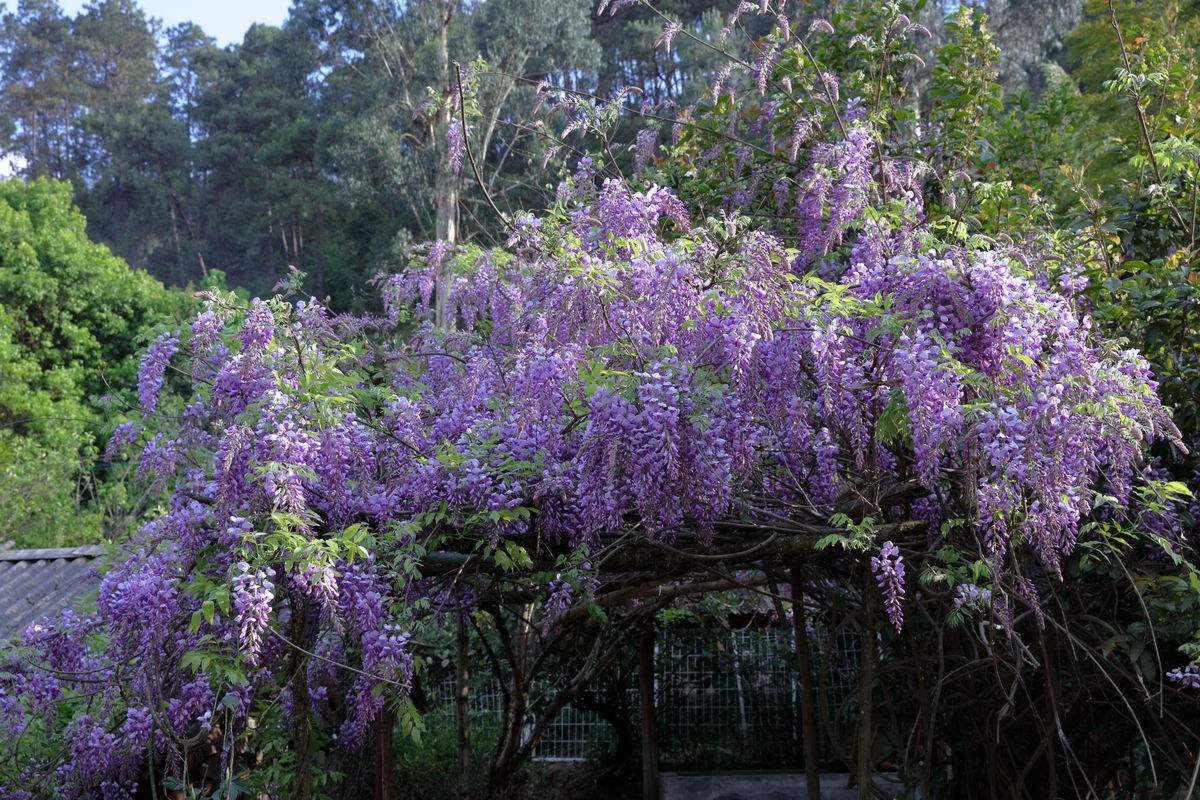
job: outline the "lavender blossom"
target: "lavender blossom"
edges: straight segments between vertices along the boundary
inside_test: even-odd
[[[884,600],[884,609],[896,631],[900,632],[903,625],[903,612],[902,603],[904,592],[905,566],[898,547],[892,541],[887,541],[881,546],[879,556],[871,558],[871,565]]]
[[[446,135],[449,163],[453,174],[458,175],[460,171],[465,151],[465,133],[461,123],[458,119],[452,119],[447,128]]]
[[[809,26],[808,31],[810,34],[815,33],[821,33],[829,35],[833,35],[835,30],[832,24],[825,19],[817,17],[813,19]]]
[[[103,456],[104,461],[110,463],[116,459],[124,449],[135,442],[140,432],[140,426],[132,421],[127,421],[118,425],[114,430],[109,440]]]
[[[1189,664],[1188,666],[1173,669],[1167,673],[1167,678],[1172,681],[1190,689],[1200,689],[1200,664]]]
[[[270,579],[275,574],[271,568],[255,570],[245,561],[237,563],[233,583],[233,605],[243,659],[250,665],[257,665],[262,647],[262,635],[267,627],[274,595],[274,585]]]
[[[178,351],[179,339],[175,333],[165,332],[155,339],[141,360],[138,373],[138,391],[139,405],[144,416],[150,416],[155,412],[159,394],[163,386],[165,372],[171,358]]]
[[[263,350],[272,340],[274,336],[274,317],[268,305],[256,297],[251,301],[240,337],[245,351],[256,352]]]
[[[656,40],[654,44],[655,48],[662,47],[665,53],[669,54],[671,52],[673,40],[681,30],[681,24],[674,20],[669,20],[664,25],[660,35]]]
[[[656,132],[650,128],[644,128],[638,132],[635,144],[633,145],[635,161],[635,171],[640,174],[644,172],[654,153],[656,138]]]
[[[953,604],[956,609],[979,609],[988,606],[991,600],[991,591],[974,584],[960,584],[955,587]]]

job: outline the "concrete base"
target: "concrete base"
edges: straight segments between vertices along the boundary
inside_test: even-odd
[[[661,800],[809,800],[804,772],[763,771],[759,772],[679,773],[663,772],[660,777]],[[858,800],[857,788],[848,788],[849,773],[823,773],[821,777],[821,800]],[[876,776],[876,782],[885,792],[891,789],[898,795],[902,787],[885,776]]]

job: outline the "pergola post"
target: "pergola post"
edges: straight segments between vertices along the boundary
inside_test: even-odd
[[[811,646],[807,631],[806,613],[803,599],[802,562],[799,558],[792,560],[790,567],[790,582],[797,667],[800,687],[800,700],[807,795],[808,800],[820,800],[820,783],[817,744],[817,734]]]
[[[873,733],[873,691],[875,651],[876,646],[873,611],[874,584],[870,570],[864,565],[862,621],[861,629],[859,691],[860,713],[856,770],[859,800],[871,800],[873,783],[872,751],[874,742]]]
[[[394,714],[390,707],[385,703],[376,720],[373,800],[389,800],[392,771],[392,735],[394,719]]]
[[[659,794],[658,753],[657,748],[657,729],[655,715],[654,682],[654,660],[655,630],[651,624],[639,638],[638,648],[639,664],[639,688],[642,732],[642,800],[658,800]]]

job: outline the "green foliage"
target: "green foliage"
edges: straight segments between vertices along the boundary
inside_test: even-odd
[[[969,220],[977,231],[988,234],[1046,223],[1058,229],[1060,245],[1074,249],[1089,263],[1087,292],[1097,321],[1145,353],[1155,367],[1163,395],[1190,446],[1200,434],[1200,419],[1195,398],[1200,395],[1200,332],[1193,309],[1197,292],[1196,268],[1200,257],[1196,200],[1200,189],[1200,95],[1198,49],[1200,45],[1200,18],[1194,4],[1165,0],[1136,4],[1093,1],[1086,5],[1084,21],[1069,38],[1066,64],[1070,71],[1038,98],[1018,97],[1002,112],[988,113],[979,145],[972,150],[971,176],[977,185],[1006,186],[999,203],[981,202]],[[1191,478],[1185,461],[1176,477]]]
[[[395,739],[394,768],[398,779],[394,796],[403,800],[424,800],[428,798],[456,798],[456,771],[449,766],[457,763],[457,732],[452,709],[442,708],[440,714],[427,714],[424,719],[427,730],[419,739],[404,734]],[[469,753],[468,780],[471,790],[469,796],[482,796],[486,793],[488,760],[499,736],[498,722],[493,715],[471,715],[469,732],[470,749]]]
[[[1149,357],[1165,403],[1171,407],[1191,454],[1161,450],[1156,477],[1135,490],[1140,513],[1131,517],[1110,514],[1114,500],[1105,498],[1066,576],[1095,593],[1109,592],[1120,601],[1098,632],[1105,650],[1125,657],[1138,679],[1154,685],[1171,665],[1200,656],[1200,576],[1187,556],[1196,546],[1197,506],[1186,484],[1196,482],[1196,446],[1200,439],[1200,323],[1195,312],[1200,262],[1197,215],[1200,186],[1200,84],[1200,16],[1194,3],[1158,0],[1139,4],[1088,0],[1082,25],[1069,37],[1064,63],[1068,72],[1052,81],[1041,97],[1015,96],[1002,108],[982,106],[977,138],[958,144],[973,202],[965,212],[946,204],[931,211],[965,223],[968,234],[992,236],[1004,231],[1050,229],[1049,247],[1072,253],[1087,265],[1084,297],[1097,323]],[[979,581],[955,553],[942,549],[943,566],[921,574],[921,582],[937,585]],[[1074,613],[1091,614],[1092,608],[1071,606]],[[942,57],[955,58],[959,52],[947,47]],[[1046,266],[1053,276],[1056,258],[1049,257]],[[977,84],[965,97],[984,88]]]
[[[875,520],[868,516],[859,521],[855,521],[845,514],[839,512],[832,516],[830,522],[836,527],[844,529],[846,533],[831,533],[819,539],[815,544],[815,549],[819,551],[831,547],[836,546],[846,550],[864,552],[868,550],[874,542],[875,536]]]
[[[157,323],[183,309],[184,301],[143,272],[132,271],[106,247],[88,240],[83,217],[73,204],[69,185],[39,179],[29,184],[19,181],[0,182],[0,540],[30,546],[50,546],[98,540],[106,503],[120,500],[123,489],[105,477],[98,459],[109,428],[107,417],[130,406],[138,353]],[[113,404],[101,403],[104,395],[112,395]]]

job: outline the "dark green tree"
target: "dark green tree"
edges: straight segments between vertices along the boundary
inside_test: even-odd
[[[79,134],[72,123],[80,114],[81,88],[74,74],[77,47],[71,32],[71,24],[54,0],[21,0],[15,11],[5,14],[0,25],[0,105],[4,113],[6,155],[14,169],[29,176],[50,175],[65,177],[73,175]]]

